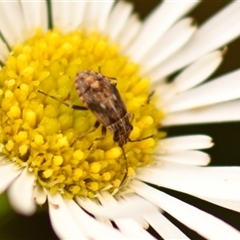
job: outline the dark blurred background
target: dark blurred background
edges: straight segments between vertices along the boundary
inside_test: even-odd
[[[206,134],[212,136],[215,144],[214,147],[207,151],[211,156],[212,160],[211,165],[218,166],[240,166],[240,121],[233,123],[209,124],[177,127],[173,127],[166,129],[169,136],[193,134]],[[32,217],[25,217],[17,215],[12,219],[10,223],[7,220],[0,225],[0,239],[57,239],[50,227],[50,224],[47,213],[43,211]],[[227,222],[236,228],[240,230],[240,214],[214,205],[185,194],[166,189],[161,188],[161,190],[169,194],[185,201],[201,209],[214,215]],[[228,44],[228,50],[223,63],[221,66],[212,77],[213,78],[227,72],[240,68],[240,38]],[[229,3],[231,1],[203,1],[197,8],[190,13],[199,25],[212,15],[214,13]],[[143,1],[133,0],[128,1],[134,3],[136,12],[138,12],[141,19],[143,19],[154,7],[158,5],[160,1],[154,0],[147,0]],[[164,214],[192,239],[203,239],[203,238],[183,225],[171,216]],[[7,231],[8,235],[4,235]]]

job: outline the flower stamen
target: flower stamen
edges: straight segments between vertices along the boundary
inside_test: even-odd
[[[0,72],[0,82],[2,86],[0,118],[0,137],[2,145],[2,153],[6,155],[20,166],[27,166],[36,177],[38,184],[48,189],[52,194],[59,192],[69,198],[76,196],[82,196],[95,197],[97,193],[103,189],[108,189],[112,193],[120,187],[125,171],[129,179],[133,176],[138,167],[143,167],[153,161],[154,149],[159,139],[163,134],[158,131],[158,124],[165,115],[155,107],[156,99],[154,95],[149,101],[149,80],[138,75],[138,66],[130,61],[127,57],[120,54],[117,46],[110,43],[108,38],[96,32],[88,33],[84,31],[77,31],[66,34],[62,34],[55,28],[45,34],[39,29],[35,35],[22,44],[15,46],[5,65]],[[100,65],[103,76],[112,76],[117,79],[117,88],[128,110],[135,117],[130,119],[133,126],[133,130],[130,135],[130,140],[124,146],[125,158],[120,145],[113,138],[113,134],[107,130],[106,135],[102,138],[101,126],[91,131],[97,119],[90,110],[84,111],[72,109],[65,104],[82,106],[82,102],[77,93],[74,86],[74,80],[77,73],[86,70],[98,71]],[[53,99],[38,92],[39,89],[57,99]],[[126,171],[126,158],[129,163]],[[60,98],[60,102],[55,100]]]

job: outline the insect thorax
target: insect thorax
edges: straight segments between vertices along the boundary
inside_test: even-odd
[[[85,106],[91,110],[96,117],[98,121],[106,127],[113,124],[118,121],[126,115],[127,111],[124,103],[115,85],[110,82],[108,78],[99,73],[91,71],[83,71],[78,74],[75,81],[75,85],[79,95],[83,102]]]

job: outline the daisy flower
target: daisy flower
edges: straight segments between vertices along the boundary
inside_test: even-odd
[[[0,80],[0,130],[1,155],[0,162],[0,192],[7,191],[10,203],[16,212],[27,215],[33,214],[39,205],[47,204],[52,226],[58,237],[62,239],[154,239],[147,229],[151,227],[159,238],[186,238],[188,237],[163,214],[165,212],[205,238],[240,239],[240,233],[234,228],[221,220],[155,188],[153,185],[175,190],[185,193],[235,211],[240,211],[239,199],[240,168],[236,167],[204,167],[210,163],[209,155],[200,150],[209,148],[214,144],[209,136],[200,134],[168,137],[162,127],[178,125],[230,121],[236,121],[240,119],[239,103],[240,93],[239,89],[240,73],[239,69],[204,83],[219,66],[226,51],[225,45],[240,35],[240,4],[235,0],[198,28],[192,19],[184,16],[200,3],[193,1],[164,1],[142,22],[138,20],[131,4],[123,1],[20,1],[0,1],[0,59],[1,63]],[[99,116],[93,113],[96,108],[104,108],[104,101],[97,103],[92,108],[79,98],[74,83],[77,73],[92,70],[96,76],[107,76],[113,89],[111,97],[116,97],[115,90],[119,92],[124,104],[114,105],[116,113],[125,105],[129,115],[124,115],[130,122],[111,132],[112,127],[103,121],[100,127],[92,129]],[[72,109],[71,105],[84,106],[90,110]],[[124,137],[124,145],[117,140],[118,136]],[[126,128],[133,125],[129,138]],[[171,82],[167,80],[169,76],[177,72]],[[102,137],[103,127],[107,127],[106,135]],[[107,102],[108,98],[104,95],[103,99]],[[120,115],[119,122],[124,118]]]

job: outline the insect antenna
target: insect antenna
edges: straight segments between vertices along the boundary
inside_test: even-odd
[[[120,146],[122,150],[125,162],[125,167],[126,171],[120,185],[120,187],[123,185],[127,177],[128,173],[128,162],[125,151],[123,147],[124,146]]]
[[[88,110],[86,107],[82,106],[75,105],[70,103],[68,103],[56,97],[46,93],[46,92],[43,91],[39,89],[37,91],[42,94],[53,99],[70,108],[78,110]]]
[[[147,104],[149,104],[152,99],[153,95],[154,95],[155,91],[152,91],[149,95],[147,99]]]

